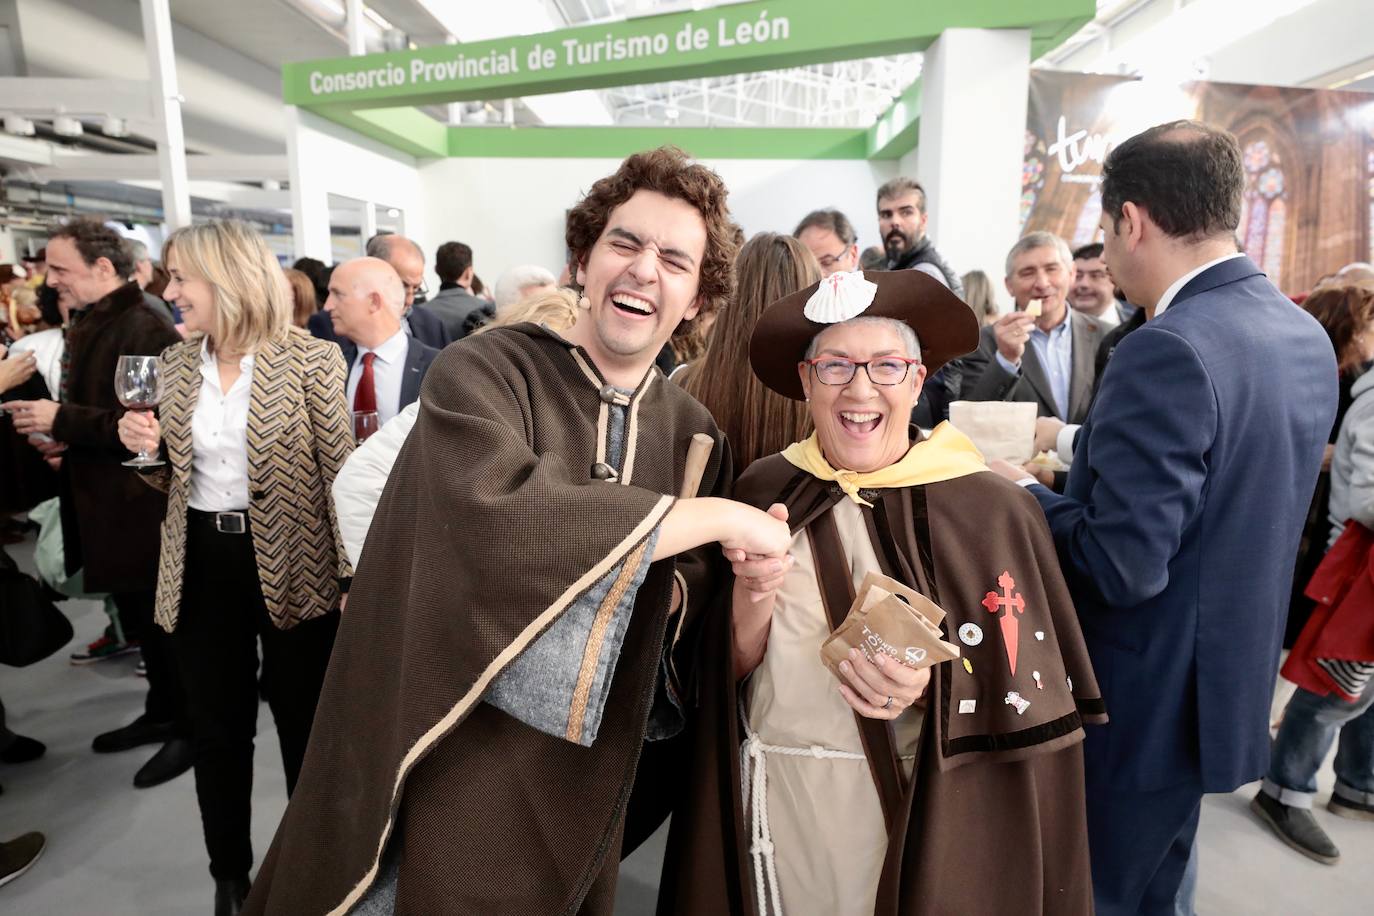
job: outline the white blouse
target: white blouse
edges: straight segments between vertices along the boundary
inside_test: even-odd
[[[246,434],[254,359],[250,353],[240,360],[241,373],[227,393],[222,392],[215,357],[209,351],[206,340],[202,340],[201,386],[192,419],[192,461],[189,497],[189,507],[200,511],[213,512],[246,510],[249,506]]]

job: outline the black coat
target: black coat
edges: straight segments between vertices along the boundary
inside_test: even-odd
[[[147,305],[137,285],[130,282],[91,306],[67,333],[68,376],[66,396],[54,420],[53,438],[68,445],[58,476],[67,573],[85,568],[84,586],[91,592],[151,591],[155,587],[159,549],[159,528],[166,510],[166,496],[140,481],[138,471],[120,464],[131,456],[118,439],[117,422],[125,410],[117,399],[113,378],[120,355],[155,355],[181,339],[167,317]]]

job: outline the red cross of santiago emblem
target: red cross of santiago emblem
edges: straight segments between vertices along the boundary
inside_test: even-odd
[[[1019,635],[1019,622],[1014,614],[1024,614],[1025,604],[1023,596],[1018,592],[1013,595],[1012,590],[1016,585],[1009,571],[1005,571],[998,577],[997,584],[1003,590],[1001,595],[994,591],[989,591],[981,603],[990,613],[996,614],[1005,609],[1000,621],[1000,626],[1003,636],[1011,673],[1013,677],[1016,671]]]

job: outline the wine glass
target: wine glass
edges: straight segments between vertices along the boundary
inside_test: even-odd
[[[115,386],[117,397],[121,404],[130,410],[152,411],[160,401],[162,390],[158,356],[144,356],[121,355],[118,360],[115,376]],[[138,468],[161,466],[165,464],[159,457],[151,456],[145,448],[140,450],[136,458],[121,463],[125,466]]]
[[[360,444],[380,429],[380,423],[377,411],[353,411],[351,414],[355,439]]]

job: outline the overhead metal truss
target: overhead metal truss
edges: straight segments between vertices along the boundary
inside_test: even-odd
[[[868,128],[920,75],[923,56],[919,53],[712,78],[613,88],[599,92],[618,126],[720,126],[819,127]],[[591,25],[645,15],[722,6],[741,0],[718,0],[711,2],[676,0],[544,0],[554,15],[570,26]]]

